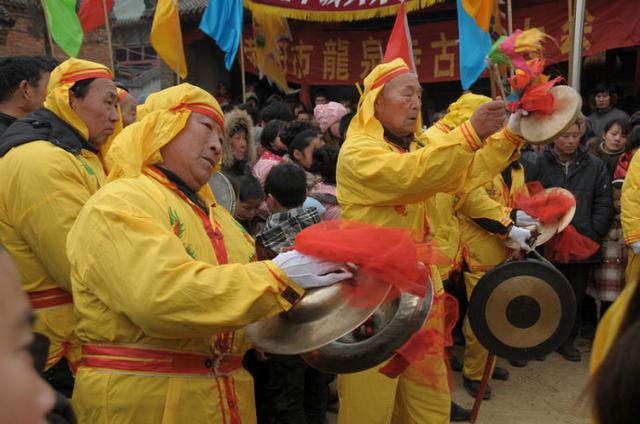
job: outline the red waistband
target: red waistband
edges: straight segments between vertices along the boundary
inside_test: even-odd
[[[53,288],[53,289],[31,292],[27,293],[33,309],[39,309],[51,307],[68,304],[72,304],[73,300],[71,294],[66,291],[59,288]]]
[[[166,351],[146,348],[139,348],[111,345],[84,344],[82,348],[82,358],[79,366],[116,370],[146,372],[166,374],[201,375],[206,375],[214,377],[219,377],[227,375],[242,368],[242,354],[225,354],[214,356],[203,355],[192,353]]]

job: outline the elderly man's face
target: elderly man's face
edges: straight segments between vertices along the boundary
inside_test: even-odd
[[[164,160],[162,165],[182,179],[190,189],[197,191],[208,182],[221,155],[221,138],[222,130],[216,121],[210,117],[200,113],[192,112],[184,129],[169,143],[160,150]]]
[[[399,76],[388,82],[376,99],[375,104],[375,116],[382,124],[387,129],[397,136],[407,136],[411,134],[415,131],[417,121],[421,108],[422,89],[415,74],[411,73],[407,73]]]
[[[99,146],[106,143],[115,130],[116,125],[119,119],[117,108],[118,102],[116,87],[112,80],[105,78],[97,78],[89,84],[89,90],[84,97],[79,98],[70,93],[70,106],[86,125],[89,132],[89,141],[95,146]]]

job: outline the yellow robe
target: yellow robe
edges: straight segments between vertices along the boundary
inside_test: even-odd
[[[462,243],[462,248],[466,269],[463,275],[466,288],[467,298],[471,297],[472,292],[478,282],[486,272],[508,259],[511,251],[503,243],[504,237],[487,231],[472,220],[483,218],[495,221],[507,227],[513,224],[511,217],[513,195],[521,190],[525,190],[524,169],[511,169],[511,188],[507,187],[502,176],[498,175],[490,182],[472,192],[464,198],[458,210]],[[477,381],[481,380],[488,353],[475,337],[467,319],[465,319],[464,324],[465,346],[463,375],[468,379]]]
[[[337,170],[337,196],[341,207],[343,219],[361,221],[378,225],[407,228],[411,230],[416,240],[422,241],[427,239],[427,199],[442,191],[450,192],[469,191],[487,182],[509,163],[517,158],[517,147],[520,141],[504,129],[488,138],[481,149],[475,152],[483,144],[469,123],[466,122],[443,137],[442,141],[422,147],[421,142],[412,142],[409,153],[380,138],[368,135],[366,131],[350,131],[340,153]],[[411,366],[399,378],[391,379],[372,369],[358,373],[338,376],[338,386],[341,405],[338,420],[339,424],[358,423],[423,423],[436,424],[449,422],[450,396],[444,361],[432,365],[441,387],[437,390],[414,383],[408,376],[416,372]],[[442,283],[437,269],[432,267],[432,280],[437,294],[442,291]],[[443,330],[443,319],[431,319],[425,324]],[[474,138],[471,144],[466,137],[470,135]],[[383,128],[377,123],[380,136]]]
[[[201,221],[191,206],[167,185],[167,180],[160,174],[149,172],[137,177],[119,179],[108,184],[87,203],[69,235],[68,252],[72,269],[72,284],[77,317],[77,334],[82,342],[110,346],[126,346],[209,355],[231,354],[242,355],[250,345],[241,328],[260,318],[287,310],[303,292],[271,262],[255,262],[255,248],[251,239],[225,209],[215,204],[210,205],[210,219],[223,233],[229,264],[219,266],[214,249]],[[77,374],[73,404],[80,423],[230,423],[232,410],[238,410],[243,424],[256,422],[252,378],[242,367],[224,377],[173,374],[105,369],[81,365]]]
[[[45,290],[60,289],[70,293],[71,289],[68,260],[66,254],[66,238],[81,208],[89,198],[104,182],[106,177],[100,158],[90,150],[82,149],[77,156],[43,139],[12,148],[0,161],[0,241],[12,258],[20,274],[24,290],[31,295]],[[54,365],[65,355],[73,368],[79,355],[77,340],[74,335],[74,320],[72,303],[36,309],[36,320],[34,330],[47,336],[51,342],[45,370]],[[110,71],[102,65],[72,58],[64,62],[53,71],[50,79],[45,107],[70,126],[87,141],[89,133],[86,126],[69,106],[68,91],[74,82],[64,82],[66,75],[99,70],[109,77]]]
[[[628,247],[628,261],[625,276],[626,286],[616,300],[609,308],[599,323],[594,341],[591,355],[590,372],[594,373],[605,358],[614,341],[617,337],[619,328],[626,315],[628,305],[637,287],[640,276],[640,256],[633,253],[632,249]],[[627,246],[640,241],[640,155],[635,154],[632,160],[622,188],[621,207],[621,220],[623,233]]]

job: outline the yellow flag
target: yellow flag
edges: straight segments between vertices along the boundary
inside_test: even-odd
[[[265,76],[270,80],[274,82],[286,93],[291,91],[288,86],[286,78],[286,71],[277,59],[279,52],[279,48],[277,42],[280,39],[291,39],[291,35],[289,29],[286,19],[278,15],[254,12],[253,15],[254,35],[256,48],[256,59],[260,74],[260,77]]]
[[[179,0],[158,0],[154,15],[150,37],[151,43],[158,54],[172,70],[178,74],[183,80],[187,75],[187,67],[184,52],[182,34],[180,25],[179,10]]]

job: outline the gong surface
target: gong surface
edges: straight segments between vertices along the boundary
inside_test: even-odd
[[[228,178],[218,171],[210,177],[209,184],[218,204],[222,205],[229,213],[233,215],[236,202],[236,195],[232,185]]]
[[[489,271],[480,279],[471,296],[468,308],[468,317],[471,327],[479,342],[488,350],[498,356],[513,360],[531,359],[545,355],[555,350],[567,339],[575,322],[576,302],[573,290],[566,278],[553,266],[537,260],[528,260],[507,262]]]
[[[582,105],[582,99],[578,92],[570,86],[556,86],[549,89],[554,98],[553,111],[550,115],[539,112],[532,112],[522,118],[521,125],[521,132],[523,136],[529,143],[536,144],[542,144],[551,141],[563,133],[575,123]]]

